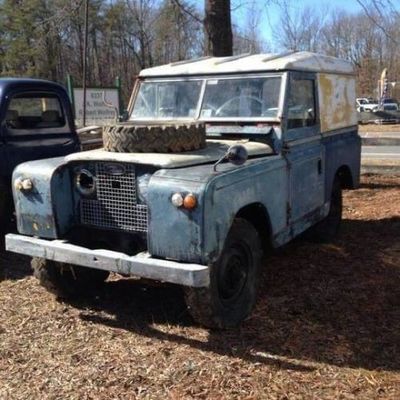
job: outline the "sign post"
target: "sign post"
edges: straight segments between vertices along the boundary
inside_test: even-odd
[[[83,125],[85,128],[86,124],[86,95],[87,95],[86,91],[87,69],[87,50],[88,28],[88,10],[89,0],[85,0],[85,20],[84,33],[83,64]]]

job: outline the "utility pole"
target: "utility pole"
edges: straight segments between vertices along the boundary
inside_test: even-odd
[[[87,76],[87,53],[88,31],[88,16],[89,4],[89,0],[85,0],[85,12],[84,33],[84,37],[83,60],[83,127],[87,126],[86,125],[86,108]]]

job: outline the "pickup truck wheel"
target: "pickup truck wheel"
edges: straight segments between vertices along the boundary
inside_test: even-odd
[[[7,197],[4,185],[0,182],[0,219],[2,224],[4,224],[4,219],[6,216],[7,203],[8,203]]]
[[[323,243],[322,242],[330,242],[336,235],[340,227],[342,218],[342,191],[340,179],[338,176],[336,176],[333,183],[330,203],[330,207],[328,215],[321,221],[309,229],[308,236],[312,241]]]
[[[31,264],[34,275],[39,281],[42,286],[55,295],[60,298],[68,298],[81,296],[87,294],[88,291],[97,287],[106,280],[109,275],[108,271],[94,269],[90,268],[74,266],[74,265],[47,260],[43,258],[33,258]]]
[[[248,316],[252,309],[256,299],[258,272],[262,257],[262,250],[260,238],[255,228],[248,221],[238,218],[234,222],[229,232],[222,252],[217,262],[210,267],[210,286],[206,288],[200,288],[184,287],[185,298],[188,309],[194,320],[205,326],[212,328],[228,328],[236,326]]]
[[[0,219],[1,223],[0,232],[6,232],[9,227],[11,220],[13,209],[11,198],[10,187],[4,182],[0,180]]]
[[[103,134],[103,141],[104,149],[111,152],[133,153],[134,152],[146,152],[163,153],[189,151],[204,148],[206,141],[205,126],[202,124],[173,124],[173,123],[154,125],[143,125],[125,124],[121,123],[116,125],[108,126],[104,127]]]

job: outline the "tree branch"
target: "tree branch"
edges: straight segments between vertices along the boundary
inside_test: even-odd
[[[186,7],[182,4],[180,0],[171,0],[172,2],[173,3],[178,6],[181,10],[192,18],[197,22],[201,24],[205,23],[204,22],[204,20],[200,18],[191,11]]]
[[[387,38],[397,45],[399,44],[387,31],[383,25],[379,23],[369,11],[366,5],[364,4],[363,4],[362,0],[356,0],[357,2],[363,9],[368,18],[382,31]],[[373,4],[376,8],[377,7],[377,3],[373,0]],[[378,7],[378,11],[380,15],[381,13],[381,12]]]

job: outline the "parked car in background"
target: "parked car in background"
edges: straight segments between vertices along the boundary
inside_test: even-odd
[[[384,99],[382,103],[382,110],[385,111],[398,111],[399,109],[398,103],[397,100],[389,98],[388,99]]]
[[[268,249],[280,247],[307,230],[317,241],[330,240],[337,233],[342,217],[342,190],[356,188],[359,183],[361,145],[355,107],[355,79],[351,63],[335,58],[304,52],[282,55],[264,54],[183,61],[143,70],[133,91],[129,122],[107,127],[104,131],[104,148],[41,161],[28,162],[18,166],[12,176],[19,234],[6,235],[7,250],[32,256],[35,275],[46,288],[61,297],[73,296],[83,292],[88,285],[99,284],[112,272],[182,285],[189,312],[197,322],[210,327],[225,328],[237,325],[249,315],[255,302],[261,270],[268,267],[268,261],[263,261]]]
[[[370,98],[356,98],[357,112],[366,112],[389,111],[398,111],[399,109],[397,100],[391,98],[383,99],[382,103],[377,100]]]
[[[360,112],[374,112],[378,110],[379,105],[378,101],[375,100],[371,98],[358,98],[356,99],[357,111]]]
[[[43,80],[15,78],[2,78],[0,82],[0,117],[1,129],[0,156],[0,224],[4,227],[12,212],[11,180],[12,172],[17,165],[25,161],[62,156],[79,151],[79,141],[75,128],[71,106],[68,95],[63,87],[53,82]]]

